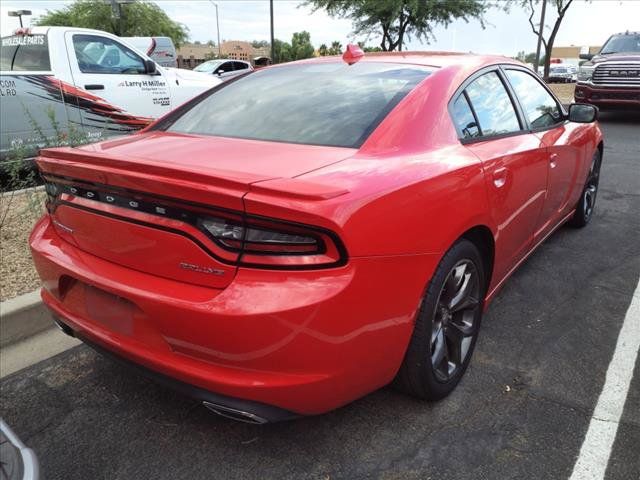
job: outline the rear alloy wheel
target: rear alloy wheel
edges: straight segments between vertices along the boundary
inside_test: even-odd
[[[573,227],[580,228],[586,226],[591,219],[593,214],[598,191],[601,162],[601,154],[598,149],[593,157],[587,180],[573,216],[568,223]]]
[[[401,390],[427,400],[437,400],[442,398],[453,390],[466,370],[477,338],[481,320],[485,282],[482,259],[476,246],[468,240],[461,240],[450,249],[441,261],[422,301],[411,340],[402,366],[394,382]]]

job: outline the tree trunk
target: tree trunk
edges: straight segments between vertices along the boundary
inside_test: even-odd
[[[551,55],[556,36],[559,30],[564,14],[561,14],[556,21],[556,22],[550,36],[545,45],[545,53],[544,72],[543,76],[546,82],[548,80],[550,67]]]

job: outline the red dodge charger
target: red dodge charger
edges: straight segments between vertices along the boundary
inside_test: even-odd
[[[591,220],[596,198],[603,147],[595,106],[573,104],[566,110],[541,81],[523,65],[506,58],[457,54],[404,52],[316,59],[266,68],[224,83],[178,108],[136,135],[76,148],[44,149],[37,162],[46,186],[48,212],[34,228],[30,240],[34,261],[43,282],[42,297],[62,329],[104,352],[128,361],[157,379],[194,396],[213,411],[240,420],[261,423],[330,411],[393,381],[401,390],[428,400],[439,400],[455,388],[469,364],[484,310],[506,279],[549,234],[566,222],[581,228]]]

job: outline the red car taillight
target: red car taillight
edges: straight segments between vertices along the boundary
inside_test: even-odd
[[[245,216],[242,222],[235,221],[226,218],[205,216],[198,219],[198,228],[206,233],[219,245],[223,248],[241,253],[239,261],[241,265],[288,268],[305,267],[309,268],[338,265],[344,262],[344,252],[338,240],[329,232],[311,227],[259,217]]]
[[[342,265],[346,260],[346,252],[337,236],[330,231],[311,226],[233,212],[215,210],[204,206],[191,205],[150,195],[102,185],[91,185],[76,181],[46,176],[45,186],[48,196],[48,209],[53,212],[62,194],[68,195],[161,217],[174,219],[194,226],[222,249],[237,254],[237,261],[227,262],[247,266],[269,268],[323,268]]]

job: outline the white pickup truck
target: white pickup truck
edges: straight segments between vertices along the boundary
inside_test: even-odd
[[[88,138],[98,140],[106,136],[123,134],[140,129],[177,106],[222,82],[215,76],[184,70],[162,67],[117,36],[101,31],[69,27],[35,27],[17,30],[14,35],[2,38],[0,49],[0,162],[19,146],[27,156],[34,155],[39,147],[78,132]]]

